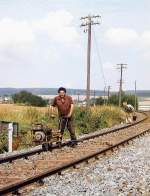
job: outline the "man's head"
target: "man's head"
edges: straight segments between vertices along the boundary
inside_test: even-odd
[[[60,97],[64,97],[66,93],[66,88],[62,87],[61,86],[58,90],[58,93]]]

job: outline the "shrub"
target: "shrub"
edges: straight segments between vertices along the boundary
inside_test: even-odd
[[[133,94],[126,95],[123,91],[122,94],[122,99],[121,104],[123,104],[123,102],[128,102],[126,103],[130,104],[135,107],[135,95]],[[117,107],[119,102],[119,98],[118,94],[112,94],[107,101],[105,100],[107,103],[107,104],[112,105],[116,105]],[[96,105],[103,105],[104,103],[104,99],[101,97],[95,99],[97,100],[95,101]],[[136,109],[138,109],[138,97],[136,97]]]
[[[32,93],[26,91],[22,91],[18,93],[13,95],[12,98],[15,104],[16,103],[22,103],[26,105],[35,106],[39,106],[43,107],[47,105],[47,102],[40,97],[32,94]]]
[[[98,97],[97,99],[96,97],[95,104],[98,105],[103,105],[104,103],[104,99],[102,97]]]
[[[109,106],[95,106],[97,107],[85,108],[76,108],[74,114],[76,131],[77,130],[79,134],[92,132],[106,127],[110,127],[114,125],[119,123],[124,122],[125,118],[125,114],[119,107]]]

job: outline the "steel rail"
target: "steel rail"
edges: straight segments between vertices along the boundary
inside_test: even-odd
[[[131,127],[144,121],[148,118],[146,113],[139,112],[145,115],[144,119],[138,120],[137,121],[130,124],[126,124],[121,126],[122,127],[114,127],[110,128],[110,130],[106,132],[106,131],[102,132],[98,132],[82,137],[84,138],[79,138],[77,141],[77,143],[82,142],[86,140],[95,139],[93,138],[98,137],[109,134],[110,133],[116,132],[120,130],[122,130],[126,128]],[[13,162],[15,160],[23,158],[28,159],[29,156],[32,156],[36,154],[39,154],[45,151],[41,148],[39,149],[32,150],[25,152],[24,152],[17,154],[11,155],[1,158],[0,159],[0,164],[8,162]],[[68,146],[70,145],[70,141],[66,141],[68,142],[63,142],[61,145],[61,147]],[[54,144],[51,148],[51,150],[55,149],[60,148],[60,146],[56,144]]]
[[[129,141],[134,139],[150,131],[150,129],[147,129],[142,132],[126,139],[115,144],[109,147],[107,147],[103,149],[99,150],[96,152],[92,153],[89,155],[83,156],[83,157],[76,160],[71,161],[68,163],[62,165],[56,168],[48,170],[48,171],[42,173],[29,178],[19,182],[5,187],[0,189],[0,195],[4,195],[10,193],[17,193],[18,190],[29,185],[34,183],[40,180],[41,180],[46,177],[53,175],[57,173],[61,173],[64,170],[69,168],[70,167],[75,167],[76,165],[88,160],[95,157],[97,159],[100,154],[102,154],[106,153],[106,152],[114,149],[114,148],[129,142]]]

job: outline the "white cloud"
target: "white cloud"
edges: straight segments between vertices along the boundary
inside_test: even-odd
[[[43,59],[43,60],[47,59],[47,61],[52,62],[54,58],[58,60],[62,50],[63,49],[59,49],[56,45],[61,43],[63,47],[64,46],[78,46],[79,42],[79,35],[77,31],[73,22],[73,16],[70,12],[64,11],[59,11],[55,12],[50,12],[44,17],[39,20],[35,20],[31,21],[27,20],[20,20],[9,18],[4,18],[0,20],[0,63],[4,65],[17,62],[26,62],[26,58],[30,62],[38,61],[36,56],[35,53],[40,53],[40,57],[38,59]],[[50,55],[48,51],[51,51]]]
[[[25,21],[19,22],[21,21],[16,21],[12,19],[5,18],[0,21],[0,47],[13,46],[24,44],[23,45],[33,42],[35,38],[33,31],[30,25]]]
[[[105,34],[105,36],[106,40],[112,44],[117,45],[129,45],[135,43],[139,41],[139,36],[137,32],[135,30],[123,28],[111,28],[107,30]]]
[[[0,65],[7,66],[7,65],[11,65],[15,66],[19,61],[21,63],[19,64],[25,63],[27,59],[29,59],[31,53],[33,49],[32,47],[35,40],[35,35],[33,30],[29,23],[26,21],[18,21],[13,19],[5,18],[1,20],[0,21]]]
[[[115,65],[110,62],[105,62],[103,65],[104,68],[107,69],[114,69],[116,65]]]
[[[58,43],[69,44],[73,44],[78,43],[79,39],[79,35],[73,23],[73,16],[70,12],[64,11],[57,11],[55,12],[49,12],[46,17],[43,17],[43,19],[37,20],[31,22],[27,21],[21,21],[8,18],[5,18],[0,21],[0,47],[22,45],[20,44],[25,45],[33,42],[38,34],[38,33],[42,31],[45,35],[47,34],[49,38],[50,41],[53,41]]]
[[[139,45],[139,47],[150,47],[150,31],[144,31],[141,33],[139,33],[132,29],[124,28],[111,28],[106,31],[104,36],[105,36],[106,41],[114,45],[123,46],[124,46],[135,45],[133,46]]]
[[[146,47],[150,47],[150,31],[146,31],[142,33],[141,38],[141,42],[142,46]]]
[[[145,60],[143,61],[150,62],[150,52],[149,51],[145,52],[142,56],[142,58]]]
[[[68,44],[77,43],[79,38],[79,35],[73,23],[73,15],[70,13],[66,11],[57,11],[55,12],[49,12],[49,14],[44,18],[39,21],[35,21],[33,22],[33,26],[38,30],[42,31],[47,32],[50,40],[55,41],[62,43],[66,43]]]

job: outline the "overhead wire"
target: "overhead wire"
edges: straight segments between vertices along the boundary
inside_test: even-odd
[[[105,88],[106,88],[107,84],[104,72],[104,68],[103,65],[102,60],[99,49],[98,44],[97,42],[95,32],[93,27],[93,34],[96,50],[97,55],[98,59],[102,74],[102,76]]]

